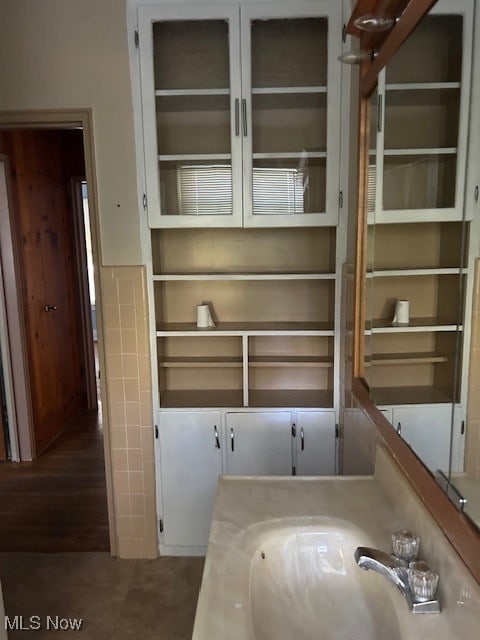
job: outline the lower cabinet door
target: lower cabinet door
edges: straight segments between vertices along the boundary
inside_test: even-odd
[[[209,534],[218,477],[222,471],[221,438],[221,412],[182,412],[162,413],[160,417],[160,454],[164,531],[163,543],[167,545],[184,546],[202,546],[208,543]]]
[[[292,475],[292,425],[290,412],[233,412],[226,415],[227,472],[232,475]]]
[[[336,455],[335,412],[331,411],[307,412],[298,411],[296,426],[296,447],[297,451],[296,462],[296,475],[335,475],[336,469]]]
[[[393,426],[428,468],[434,473],[439,469],[447,472],[449,467],[451,420],[452,405],[436,406],[400,407],[393,407]]]

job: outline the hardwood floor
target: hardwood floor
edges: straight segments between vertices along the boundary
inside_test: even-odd
[[[32,462],[22,463],[0,462],[0,551],[23,551],[46,552],[75,551],[109,551],[107,507],[102,429],[96,410],[84,414],[72,422],[61,436],[37,459]]]

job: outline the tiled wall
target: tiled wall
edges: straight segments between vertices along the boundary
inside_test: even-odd
[[[476,259],[475,264],[475,274],[473,298],[472,313],[472,325],[469,382],[467,420],[467,434],[466,447],[465,470],[474,478],[480,479],[480,259]]]
[[[102,301],[106,366],[106,385],[108,396],[108,411],[113,483],[113,492],[118,556],[125,558],[152,558],[158,555],[156,523],[152,399],[146,276],[144,267],[118,267],[101,268]]]

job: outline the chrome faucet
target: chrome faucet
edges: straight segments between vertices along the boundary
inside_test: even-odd
[[[376,549],[365,547],[358,547],[355,552],[354,556],[358,566],[364,570],[372,570],[379,573],[394,583],[407,601],[411,611],[417,614],[440,613],[441,609],[438,599],[425,601],[416,597],[409,585],[408,574],[408,564],[402,560]]]

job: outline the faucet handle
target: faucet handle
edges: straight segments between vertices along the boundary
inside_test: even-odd
[[[425,602],[434,600],[437,588],[439,577],[430,567],[426,562],[420,561],[418,562],[412,562],[408,571],[408,580],[410,588],[416,600],[420,602]]]
[[[408,563],[417,559],[420,542],[420,538],[416,536],[411,531],[403,529],[396,531],[392,534],[392,544],[394,556]]]

